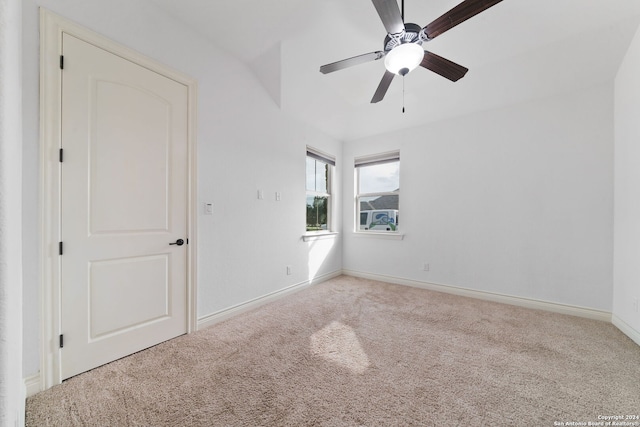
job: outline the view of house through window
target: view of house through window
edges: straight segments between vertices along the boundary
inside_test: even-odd
[[[355,160],[357,186],[356,207],[356,215],[358,227],[357,231],[399,232],[399,196],[400,192],[399,173],[400,159],[399,152],[392,152],[378,155],[359,158]]]
[[[331,157],[321,154],[314,150],[308,148],[306,160],[306,231],[331,231],[331,195],[332,173],[335,162]]]

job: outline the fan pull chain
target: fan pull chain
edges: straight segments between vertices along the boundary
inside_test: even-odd
[[[402,79],[403,85],[403,105],[402,109],[403,115],[405,112],[405,77],[404,75]]]

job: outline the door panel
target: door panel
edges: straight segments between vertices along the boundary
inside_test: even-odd
[[[168,231],[168,202],[170,198],[168,184],[171,113],[171,104],[156,95],[122,83],[102,80],[90,81],[91,130],[89,151],[90,207],[90,233]]]
[[[61,351],[61,370],[63,379],[185,333],[187,329],[186,246],[168,245],[178,239],[187,239],[188,149],[187,113],[188,109],[188,88],[184,85],[65,33],[63,39],[64,69],[62,73],[62,144],[64,151],[61,181],[61,225],[64,253],[61,259],[61,330],[64,335],[64,346]]]
[[[90,262],[89,289],[89,318],[90,332],[89,341],[94,341],[116,333],[123,333],[129,328],[140,327],[149,323],[166,319],[170,314],[168,309],[171,305],[167,272],[170,259],[166,254],[153,256]]]

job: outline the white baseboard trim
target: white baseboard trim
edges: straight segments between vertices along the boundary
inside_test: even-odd
[[[198,318],[197,327],[198,330],[211,326],[219,322],[235,316],[258,307],[269,302],[276,300],[293,293],[301,290],[308,286],[318,284],[328,280],[342,275],[342,271],[337,271],[328,273],[303,282],[298,283],[282,289],[251,300],[205,316]]]
[[[367,273],[350,270],[343,270],[343,274],[351,276],[364,278],[389,283],[403,285],[474,298],[534,309],[575,316],[597,320],[611,323],[612,319],[612,314],[606,311],[538,300],[501,294],[497,293],[475,290],[459,287],[432,283],[383,275]]]
[[[20,392],[17,411],[15,419],[15,427],[21,427],[25,426],[26,418],[26,400],[27,394],[26,390],[26,386],[23,382]]]
[[[612,324],[615,326],[637,344],[640,346],[640,331],[636,330],[624,321],[614,314],[612,317]]]
[[[26,397],[33,396],[41,391],[41,379],[39,374],[34,374],[23,379],[26,393]]]

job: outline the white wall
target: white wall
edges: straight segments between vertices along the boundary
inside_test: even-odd
[[[21,51],[21,4],[19,0],[0,0],[0,426],[16,426],[23,423],[24,403],[24,392],[21,375],[22,365],[22,336],[22,272],[21,253],[22,249],[21,230],[21,169],[22,147],[21,122],[21,69],[20,65]]]
[[[608,311],[612,306],[613,150],[613,85],[605,84],[598,87],[392,133],[350,142],[343,149],[344,197],[344,269],[392,277],[452,286]],[[352,166],[354,157],[400,148],[401,155],[400,178],[400,228],[406,235],[403,241],[356,237],[346,230],[352,228],[354,211]],[[430,272],[422,271],[424,261],[430,264]]]
[[[614,323],[634,338],[640,345],[640,314],[634,306],[634,301],[640,300],[640,119],[640,47],[640,30],[637,31],[615,80],[615,215],[614,240],[614,296],[613,307]]]
[[[38,128],[38,5],[46,8],[189,75],[198,80],[198,273],[198,316],[202,317],[321,275],[341,270],[341,240],[330,240],[330,244],[313,245],[300,240],[305,228],[305,157],[307,144],[335,155],[340,163],[342,149],[339,142],[289,118],[282,113],[248,68],[168,15],[144,1],[115,0],[96,2],[81,0],[24,0],[24,185],[24,260],[25,266],[24,373],[27,377],[39,370],[39,258],[38,216],[39,208],[38,159],[39,153]],[[213,202],[213,216],[204,216],[203,202]],[[265,192],[265,200],[257,200],[256,193],[259,188]],[[282,201],[275,202],[275,191],[282,192]],[[293,275],[286,276],[286,265],[293,266]]]

